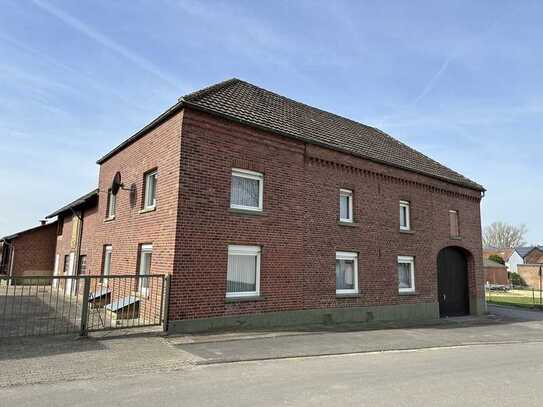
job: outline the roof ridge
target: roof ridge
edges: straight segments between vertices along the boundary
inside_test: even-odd
[[[223,88],[227,87],[232,84],[241,82],[248,83],[234,77],[229,79],[228,79],[212,85],[203,88],[183,96],[178,99],[180,101],[188,101],[190,102],[195,100],[208,94]]]

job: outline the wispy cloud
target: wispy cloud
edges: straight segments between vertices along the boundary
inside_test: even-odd
[[[103,46],[127,59],[149,73],[166,83],[177,88],[181,86],[181,81],[174,77],[162,71],[159,67],[103,34],[77,18],[43,0],[33,0],[34,4],[46,12],[52,15],[60,20],[64,23]]]

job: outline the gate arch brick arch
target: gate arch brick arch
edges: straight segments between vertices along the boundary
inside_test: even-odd
[[[470,314],[470,287],[474,278],[474,259],[471,253],[465,248],[458,246],[446,246],[439,251],[437,257],[437,271],[438,297],[440,317],[458,316]]]

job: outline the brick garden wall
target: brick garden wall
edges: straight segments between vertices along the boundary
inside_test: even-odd
[[[275,311],[330,307],[437,302],[437,255],[442,248],[455,245],[468,253],[470,297],[484,299],[479,193],[440,181],[253,129],[192,110],[184,110],[181,157],[181,187],[176,249],[170,306],[170,320]],[[247,302],[225,301],[227,254],[227,244],[261,245],[261,300]],[[262,214],[240,214],[229,209],[230,182],[232,166],[262,172],[264,176],[264,210]],[[335,251],[354,251],[359,253],[359,285],[362,294],[355,298],[335,298]],[[416,294],[407,296],[398,294],[397,259],[399,255],[415,256],[416,266]],[[354,190],[355,226],[338,225],[339,187]],[[411,201],[412,234],[399,231],[399,200]],[[459,211],[460,239],[449,238],[449,209]]]
[[[13,276],[23,276],[52,275],[54,267],[54,258],[56,238],[56,230],[57,224],[54,222],[47,225],[22,233],[12,241],[13,246],[15,253],[13,267]]]
[[[539,289],[540,287],[540,278],[539,274],[540,264],[518,264],[517,271],[520,276],[526,283],[530,288]]]

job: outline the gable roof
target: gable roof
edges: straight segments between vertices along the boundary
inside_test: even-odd
[[[483,250],[483,254],[484,258],[489,258],[489,256],[493,255],[497,255],[501,257],[505,262],[507,262],[515,250],[516,249],[510,248],[503,248],[501,249],[485,249]]]
[[[519,247],[514,250],[519,254],[520,257],[524,258],[534,250],[537,249],[543,252],[543,246],[527,246],[523,247]]]
[[[11,235],[5,236],[0,238],[0,243],[4,243],[3,242],[12,240],[20,236],[20,235],[35,231],[43,228],[50,227],[54,226],[57,222],[56,219],[55,221],[48,223],[41,224],[18,232]]]
[[[495,267],[506,268],[506,266],[502,264],[492,260],[485,258],[484,260],[483,258],[483,263],[484,267]]]
[[[97,198],[99,190],[96,189],[82,196],[70,203],[66,205],[52,213],[46,216],[46,220],[52,218],[67,211],[83,205],[89,203],[93,202],[93,200]]]
[[[380,130],[290,99],[235,78],[211,86],[184,96],[173,106],[148,125],[98,161],[98,165],[137,139],[185,106],[204,111],[224,118],[269,131],[288,137],[361,157],[376,162],[421,174],[479,191],[485,191],[482,186],[406,145]]]

